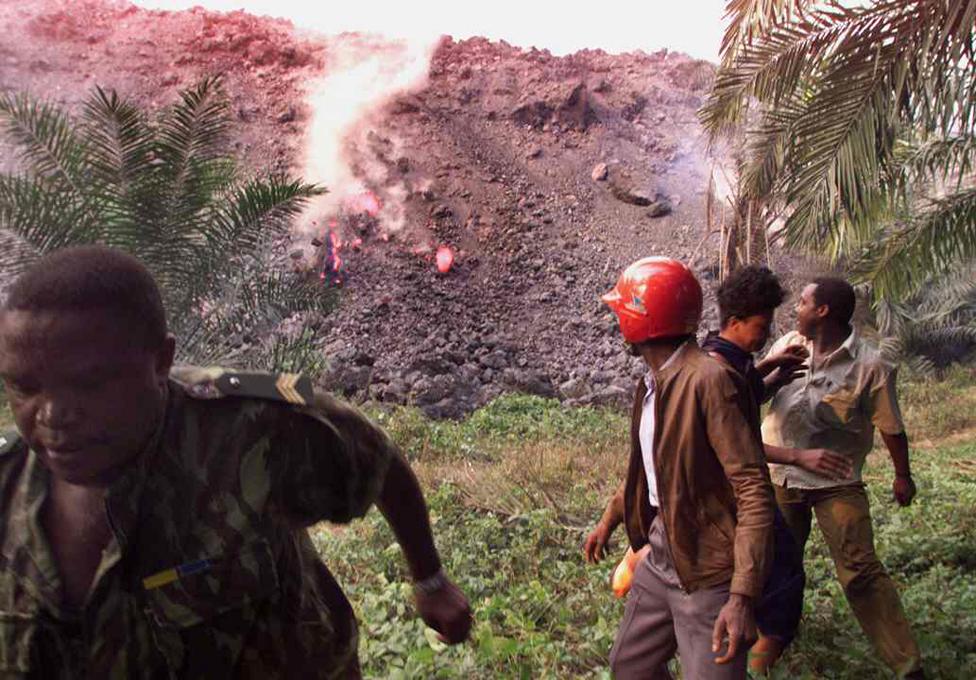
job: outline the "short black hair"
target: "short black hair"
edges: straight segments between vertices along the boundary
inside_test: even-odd
[[[12,283],[3,306],[3,311],[84,311],[105,310],[117,315],[131,334],[147,348],[154,349],[162,344],[167,334],[166,318],[160,291],[150,272],[138,259],[120,250],[98,245],[88,245],[60,249],[42,257]]]
[[[741,319],[774,310],[786,299],[786,292],[782,287],[778,278],[770,269],[764,266],[748,265],[737,269],[725,279],[717,291],[717,295],[720,317],[720,324],[723,329],[733,317]]]
[[[829,309],[827,318],[843,325],[849,325],[854,313],[856,304],[856,296],[853,286],[843,279],[835,277],[817,277],[811,282],[816,286],[813,293],[814,303],[818,306],[827,305]]]

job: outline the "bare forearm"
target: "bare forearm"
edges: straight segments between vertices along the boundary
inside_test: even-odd
[[[772,373],[778,366],[777,362],[767,357],[754,364],[761,376],[766,377]]]
[[[767,461],[779,464],[795,464],[796,460],[796,454],[795,449],[768,444],[764,444],[764,448]]]
[[[895,470],[896,476],[903,477],[911,477],[909,457],[909,448],[907,434],[903,432],[895,435],[889,435],[882,433],[882,438],[889,452]]]
[[[408,464],[400,455],[396,455],[391,462],[377,505],[392,529],[404,553],[414,580],[423,580],[437,573],[442,566],[433,539],[426,503],[418,482]]]
[[[613,496],[608,502],[600,521],[612,531],[623,521],[624,515],[624,498],[625,484],[623,481]]]

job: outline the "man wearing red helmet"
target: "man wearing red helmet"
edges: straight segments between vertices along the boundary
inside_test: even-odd
[[[638,564],[610,661],[615,678],[667,678],[666,662],[678,652],[684,678],[746,678],[746,653],[756,634],[752,603],[760,593],[769,562],[774,503],[759,432],[757,406],[744,379],[737,372],[703,352],[693,340],[702,312],[702,289],[689,268],[669,258],[644,258],[628,266],[604,301],[616,313],[621,331],[636,357],[642,357],[650,370],[638,383],[632,414],[630,461],[627,476],[599,524],[608,528],[624,522],[631,547],[636,551],[650,544],[650,551]]]

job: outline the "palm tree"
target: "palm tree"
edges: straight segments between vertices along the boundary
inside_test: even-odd
[[[274,255],[285,243],[288,226],[310,198],[324,193],[325,189],[279,175],[245,176],[228,153],[229,104],[218,78],[208,78],[180,93],[179,100],[155,122],[115,93],[95,88],[77,121],[56,107],[23,94],[0,97],[0,128],[19,153],[19,170],[0,176],[0,226],[10,242],[0,252],[0,268],[14,276],[42,254],[71,245],[101,243],[130,251],[146,264],[159,282],[174,331],[181,342],[179,359],[191,363],[234,363],[298,370],[322,368],[307,332],[273,333],[284,320],[307,313],[327,313],[333,299],[318,284],[274,266]]]
[[[935,287],[921,290],[906,301],[878,300],[875,308],[878,330],[882,336],[880,346],[887,359],[906,364],[920,375],[937,375],[951,363],[968,359],[976,347],[976,266],[968,265],[942,280]]]
[[[722,62],[710,95],[699,116],[714,139],[734,130],[744,138],[739,181],[739,218],[754,219],[764,228],[779,216],[786,222],[781,233],[791,242],[845,264],[863,281],[870,282],[875,300],[906,299],[947,273],[976,259],[976,116],[976,46],[974,42],[976,0],[877,0],[863,7],[808,0],[729,0],[730,23],[722,44]]]

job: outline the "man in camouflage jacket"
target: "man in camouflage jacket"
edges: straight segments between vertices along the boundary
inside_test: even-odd
[[[0,313],[0,371],[19,432],[0,437],[0,677],[86,678],[359,678],[356,626],[350,606],[311,543],[305,528],[319,521],[346,522],[365,513],[374,502],[384,512],[404,550],[415,582],[418,612],[449,643],[464,641],[472,624],[467,600],[442,572],[420,489],[403,458],[386,435],[356,410],[312,388],[307,379],[286,375],[171,369],[175,344],[166,327],[158,291],[147,271],[134,259],[103,247],[65,250],[44,258],[14,284]]]

